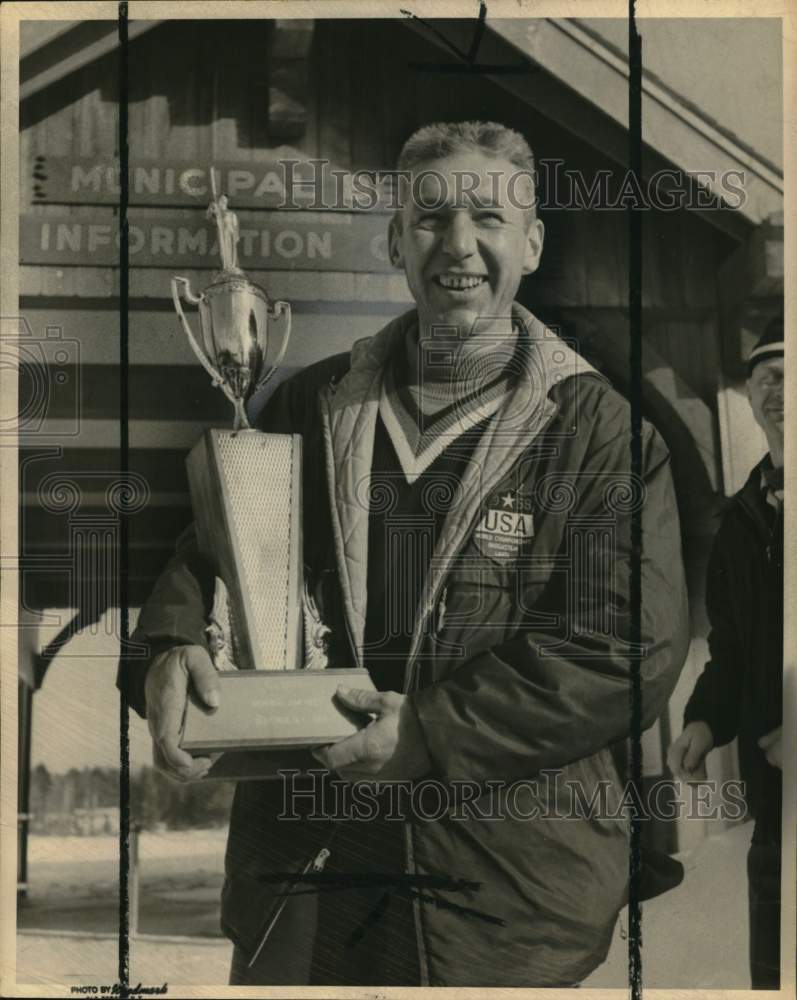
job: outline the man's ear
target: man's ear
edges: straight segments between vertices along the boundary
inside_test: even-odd
[[[404,269],[404,260],[401,242],[403,230],[400,214],[397,211],[392,217],[389,225],[388,238],[388,251],[390,260],[393,266],[399,269]]]
[[[534,272],[538,269],[543,248],[544,238],[544,225],[539,219],[534,218],[529,225],[526,235],[526,242],[523,263],[522,274],[530,274]]]

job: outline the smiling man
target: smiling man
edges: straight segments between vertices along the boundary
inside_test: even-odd
[[[783,643],[784,355],[783,318],[771,321],[749,357],[747,389],[753,415],[766,437],[770,451],[752,471],[744,487],[734,497],[724,515],[714,543],[707,576],[706,600],[711,628],[709,639],[710,658],[685,709],[683,732],[669,749],[668,764],[676,777],[688,781],[705,777],[704,761],[710,751],[738,737],[739,761],[749,809],[755,821],[748,857],[751,979],[753,989],[778,989],[780,974],[780,905]]]
[[[537,270],[543,247],[543,226],[534,214],[533,161],[522,140],[503,150],[503,157],[475,148],[422,162],[430,152],[428,137],[421,133],[408,143],[399,162],[399,170],[414,178],[411,191],[405,191],[403,211],[397,214],[391,226],[391,250],[393,262],[405,271],[407,282],[415,300],[421,334],[427,337],[436,326],[456,328],[470,335],[487,327],[500,336],[512,336],[511,309],[522,276]]]
[[[305,580],[324,625],[330,666],[366,666],[378,691],[340,691],[342,702],[371,714],[371,723],[352,738],[315,751],[322,783],[240,782],[230,824],[222,922],[236,946],[231,979],[236,984],[567,986],[577,984],[605,958],[627,890],[628,832],[614,750],[630,735],[632,513],[641,508],[643,525],[641,648],[644,725],[651,725],[665,706],[686,655],[688,631],[678,520],[666,448],[649,424],[642,427],[643,477],[632,479],[629,406],[578,354],[514,301],[522,277],[538,268],[544,233],[533,207],[533,156],[522,136],[493,122],[429,124],[407,140],[399,162],[409,195],[389,226],[391,260],[406,276],[416,307],[346,353],[313,365],[276,389],[258,426],[265,431],[303,434]],[[168,567],[140,616],[138,636],[158,649],[147,670],[128,674],[128,696],[149,719],[159,765],[184,780],[203,775],[210,762],[192,760],[177,747],[177,728],[189,685],[211,705],[219,698],[204,635],[210,587],[194,550],[186,543]],[[371,788],[370,808],[332,813],[325,795],[335,777],[349,789]],[[326,862],[320,891],[281,896],[282,881]],[[391,781],[424,793],[397,809]],[[597,807],[573,812],[573,790]]]

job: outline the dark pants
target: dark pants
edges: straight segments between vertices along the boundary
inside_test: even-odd
[[[230,979],[230,985],[420,986],[420,974],[411,897],[402,886],[403,834],[402,823],[348,822],[340,825],[324,873],[326,877],[345,876],[338,882],[320,883],[319,892],[291,897],[254,965],[248,969],[248,956],[237,946],[234,951]]]
[[[760,843],[753,842],[750,849],[747,862],[749,895],[750,960],[752,989],[779,989],[780,977],[780,896],[781,844],[776,842]]]

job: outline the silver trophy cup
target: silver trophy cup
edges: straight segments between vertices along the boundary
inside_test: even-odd
[[[283,301],[270,302],[265,290],[248,279],[239,268],[222,270],[212,283],[197,296],[192,292],[188,278],[174,276],[171,283],[173,302],[192,349],[213,380],[214,385],[220,387],[235,408],[234,430],[251,427],[246,412],[246,405],[254,393],[265,385],[280,365],[287,349],[291,325],[290,305]],[[266,368],[269,334],[269,321],[273,319],[285,319],[285,328],[279,352],[270,367]],[[181,291],[187,302],[198,306],[201,337],[201,345],[195,336],[182,308]]]

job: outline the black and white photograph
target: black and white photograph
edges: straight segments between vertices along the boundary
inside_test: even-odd
[[[581,3],[555,9],[531,3],[5,3],[0,11],[2,268],[0,272],[2,705],[2,995],[396,997],[400,988],[614,989],[639,1000],[645,990],[772,990],[794,997],[797,974],[796,644],[785,611],[797,599],[793,513],[786,499],[786,331],[795,321],[784,274],[792,262],[795,22],[788,4]]]

